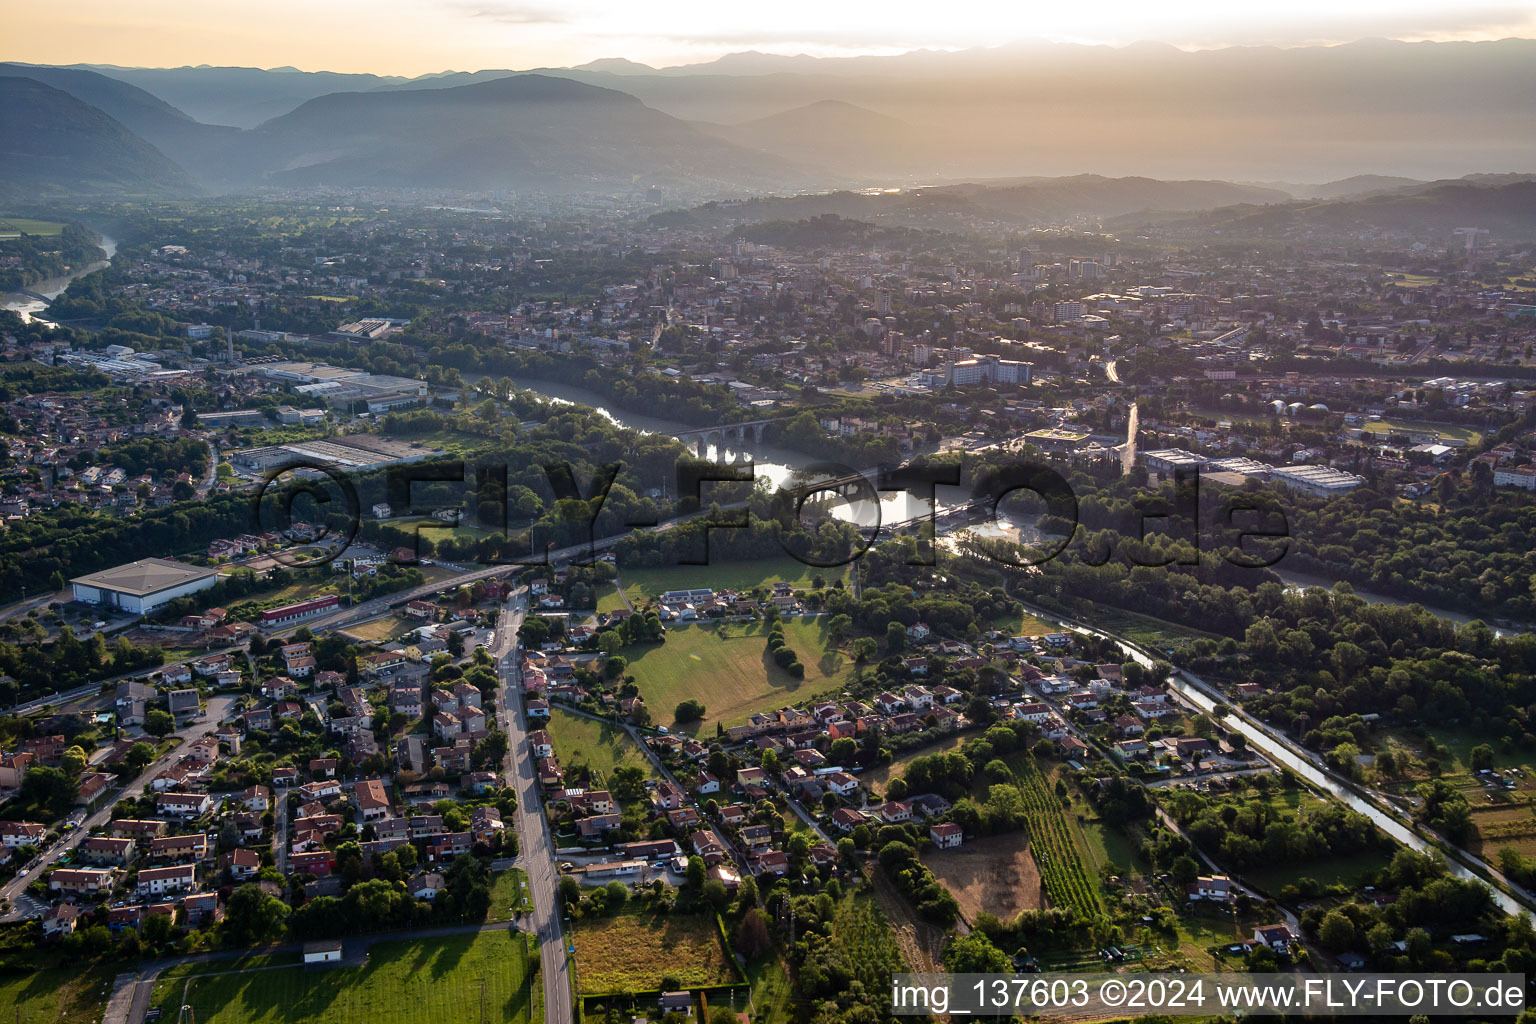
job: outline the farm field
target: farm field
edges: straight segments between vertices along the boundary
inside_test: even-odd
[[[960,849],[925,853],[922,860],[955,897],[966,920],[974,922],[979,913],[988,912],[1007,922],[1024,909],[1041,909],[1045,903],[1040,873],[1030,852],[1027,833],[1015,833],[984,838],[965,844]]]
[[[911,969],[904,961],[903,951],[896,941],[891,922],[882,911],[874,896],[857,893],[844,899],[834,914],[831,942],[845,954],[848,969],[853,976],[864,983],[868,991],[882,991],[890,985],[891,974]]]
[[[658,990],[665,978],[685,988],[739,981],[732,962],[727,959],[714,918],[703,915],[669,914],[658,915],[645,911],[627,911],[615,917],[585,918],[572,925],[570,940],[574,946],[579,995]]]
[[[13,217],[0,217],[0,235],[6,234],[23,233],[38,236],[54,236],[60,234],[64,225],[61,223],[27,218]]]
[[[1073,906],[1086,916],[1100,912],[1099,879],[1085,859],[1080,843],[1081,834],[1067,818],[1059,800],[1051,791],[1048,778],[1028,753],[1019,753],[1008,759],[1023,798],[1031,852],[1051,906]]]
[[[626,732],[614,724],[586,718],[559,707],[554,707],[546,728],[552,738],[558,758],[566,766],[582,763],[588,764],[596,775],[605,779],[620,765],[642,768],[647,777],[655,777],[654,769]]]
[[[691,697],[705,703],[708,718],[702,723],[694,723],[689,729],[712,729],[717,722],[727,727],[739,724],[754,712],[841,688],[856,670],[851,657],[837,650],[827,652],[823,618],[784,620],[785,642],[798,653],[805,669],[805,679],[795,679],[771,660],[766,649],[766,628],[762,622],[688,625],[669,628],[665,644],[638,644],[622,650],[655,722],[671,726],[676,705]]]
[[[299,1020],[329,1024],[437,1024],[448,1021],[484,1018],[520,1022],[530,1021],[533,974],[525,936],[508,930],[423,940],[382,943],[372,946],[367,965],[308,971],[300,966],[242,973],[189,975],[174,967],[155,984],[153,1004],[161,1008],[163,1020],[174,1020],[183,1001],[192,1006],[199,1024],[254,1024],[258,1022]]]
[[[793,558],[786,556],[781,558],[747,562],[728,562],[716,565],[621,569],[620,579],[630,600],[637,605],[668,591],[698,588],[729,589],[746,592],[758,587],[769,588],[775,583],[788,582],[798,589],[812,589],[816,575],[823,577],[824,586],[831,586],[835,580],[847,578],[847,567],[824,569],[808,566]]]

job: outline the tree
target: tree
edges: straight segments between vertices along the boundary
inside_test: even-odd
[[[1199,866],[1193,857],[1185,854],[1174,859],[1170,866],[1170,873],[1175,882],[1182,884],[1187,884],[1194,881],[1199,876]]]
[[[223,922],[220,927],[226,945],[239,948],[263,944],[274,940],[280,936],[289,908],[283,901],[267,894],[256,883],[248,883],[237,888],[230,897]]]
[[[581,888],[576,879],[569,875],[562,875],[557,886],[560,897],[567,906],[573,906],[579,902],[581,897]]]
[[[1330,952],[1339,953],[1351,948],[1356,940],[1356,928],[1351,918],[1340,909],[1329,910],[1318,925],[1318,940]]]
[[[752,907],[743,917],[736,933],[735,948],[743,956],[749,960],[755,959],[768,951],[772,946],[766,919],[759,909]]]
[[[43,766],[33,766],[28,769],[22,783],[20,795],[23,801],[41,809],[49,810],[56,816],[62,816],[73,806],[78,789],[77,782],[60,769]]]
[[[679,703],[675,709],[675,718],[678,723],[685,724],[700,720],[705,716],[706,710],[705,705],[696,699],[689,698]]]
[[[956,973],[1013,973],[1013,965],[1006,953],[996,947],[988,937],[980,931],[953,940],[944,951],[943,960],[946,970]]]
[[[850,649],[856,663],[862,665],[874,657],[878,649],[876,641],[870,637],[859,637],[852,642]]]
[[[717,879],[708,879],[702,887],[702,893],[705,899],[714,909],[718,913],[722,913],[729,907],[731,900],[729,893],[723,883]]]
[[[705,864],[701,857],[695,855],[688,859],[685,875],[687,884],[695,890],[702,889],[706,873]]]
[[[1486,769],[1492,769],[1493,765],[1494,753],[1490,745],[1486,744],[1479,744],[1471,749],[1469,753],[1470,766],[1475,771],[1480,771]]]
[[[617,915],[623,907],[628,898],[628,890],[623,882],[615,880],[604,886],[606,910],[611,915]]]
[[[162,738],[174,731],[175,725],[174,718],[166,711],[158,709],[151,709],[145,713],[144,731],[149,734],[158,738]]]
[[[905,629],[899,622],[893,621],[888,624],[886,634],[886,646],[889,654],[898,654],[905,648],[906,633]]]
[[[84,749],[78,745],[72,745],[63,751],[61,763],[64,771],[71,776],[78,776],[83,770],[88,762],[88,757]]]

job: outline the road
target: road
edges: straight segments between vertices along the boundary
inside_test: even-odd
[[[504,607],[499,620],[494,654],[503,684],[496,691],[510,747],[504,768],[507,783],[515,793],[517,804],[515,823],[519,838],[517,864],[527,875],[533,906],[532,931],[539,941],[545,996],[545,1024],[571,1024],[574,1020],[571,969],[557,888],[558,874],[554,844],[537,786],[536,763],[529,741],[518,661],[517,633],[527,613],[529,596],[527,588],[519,588]]]
[[[0,898],[9,902],[11,907],[0,920],[15,921],[26,915],[16,906],[17,898],[30,882],[67,852],[72,850],[95,829],[105,825],[110,821],[118,795],[137,795],[154,776],[172,765],[182,756],[181,745],[209,731],[227,715],[234,702],[234,696],[219,696],[209,699],[206,716],[196,718],[172,734],[182,741],[175,749],[148,765],[144,772],[124,786],[112,797],[104,800],[100,808],[33,861],[32,866],[20,872],[0,889]]]
[[[338,629],[374,617],[417,598],[428,598],[465,584],[519,572],[534,565],[560,565],[612,548],[628,537],[630,533],[626,532],[550,551],[543,562],[498,565],[462,572],[448,578],[407,590],[384,595],[360,604],[323,615],[280,631],[275,635],[285,635],[303,626],[314,632],[326,629]],[[657,531],[664,531],[711,512],[714,506],[707,506],[699,511],[667,520],[651,528]],[[745,509],[747,501],[718,505],[721,510]],[[447,563],[438,563],[449,568],[458,568]]]

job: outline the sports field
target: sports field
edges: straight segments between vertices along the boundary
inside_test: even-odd
[[[805,669],[805,679],[795,679],[773,662],[766,649],[766,629],[763,622],[683,625],[669,628],[664,644],[638,644],[623,650],[655,723],[671,725],[676,704],[690,697],[704,702],[708,713],[702,727],[711,731],[717,721],[727,727],[739,724],[755,711],[771,709],[821,693],[840,690],[856,669],[852,657],[839,650],[828,651],[823,618],[794,619],[784,621],[785,642],[796,651]]]
[[[154,1004],[162,1009],[162,1020],[175,1021],[184,1002],[192,1007],[198,1024],[254,1024],[258,1022],[303,1021],[307,1024],[443,1024],[450,1021],[529,1021],[533,979],[525,935],[509,931],[496,931],[423,940],[375,944],[365,965],[311,969],[297,966],[222,974],[186,974],[184,969],[169,969],[155,985]]]

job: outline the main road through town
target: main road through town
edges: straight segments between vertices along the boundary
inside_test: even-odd
[[[516,826],[519,838],[519,853],[515,863],[527,874],[532,904],[532,931],[539,943],[544,984],[546,1024],[570,1024],[574,1021],[571,967],[557,887],[558,876],[554,844],[537,787],[536,762],[530,744],[520,675],[517,633],[528,610],[528,588],[518,588],[501,611],[493,652],[502,684],[498,689],[499,713],[510,744],[504,768],[507,782],[517,796]]]

